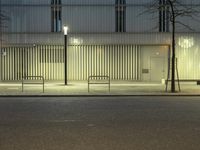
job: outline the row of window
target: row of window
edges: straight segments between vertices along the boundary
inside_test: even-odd
[[[126,23],[125,25],[126,21],[126,1],[124,0],[116,0],[115,5],[116,3],[115,13],[116,17],[115,22],[116,20],[115,27],[116,28],[115,31],[118,32],[126,32]]]
[[[159,5],[161,6],[159,10],[159,32],[169,32],[169,6],[165,5],[167,4],[167,0],[159,0]]]
[[[54,32],[61,32],[62,30],[62,24],[61,13],[62,9],[61,4],[61,0],[51,0],[51,31]]]
[[[115,31],[118,32],[126,32],[126,0],[116,0],[115,3],[116,6],[115,11]],[[62,9],[61,4],[61,0],[51,0],[51,31],[54,32],[61,32],[62,30],[62,20],[61,13]],[[159,32],[169,32],[169,15],[168,10],[169,12],[169,7],[161,7],[159,11]],[[160,6],[165,5],[167,2],[167,0],[159,0],[159,2]]]

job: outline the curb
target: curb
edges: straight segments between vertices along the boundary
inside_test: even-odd
[[[130,95],[0,95],[0,97],[145,97],[149,96],[158,97],[180,97],[178,96],[183,97],[181,96],[188,97],[199,97],[200,95],[200,94],[134,94]]]

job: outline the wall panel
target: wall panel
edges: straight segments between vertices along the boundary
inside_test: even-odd
[[[87,80],[89,75],[109,75],[112,80],[136,80],[139,73],[134,66],[138,64],[139,59],[137,59],[136,51],[138,46],[132,45],[72,45],[68,47],[68,56],[67,60],[68,72],[68,80]],[[22,76],[44,76],[45,80],[64,80],[64,49],[62,45],[38,45],[34,47],[33,46],[19,47],[12,47],[2,48],[5,55],[0,58],[2,58],[2,62],[1,66],[2,70],[2,80],[21,80]]]
[[[115,30],[115,10],[113,6],[68,6],[63,6],[62,8],[62,12],[63,24],[64,24],[68,25],[70,34],[71,33],[78,33],[103,32],[114,32]]]

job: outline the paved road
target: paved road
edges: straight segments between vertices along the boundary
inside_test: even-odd
[[[0,149],[3,150],[200,150],[200,97],[91,97],[79,98],[81,97],[63,98],[59,97],[53,98],[44,98],[0,98]]]

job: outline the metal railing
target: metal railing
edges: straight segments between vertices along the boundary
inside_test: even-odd
[[[43,86],[43,94],[44,92],[44,77],[42,76],[23,76],[22,79],[22,92],[24,92],[24,84],[42,84]],[[36,82],[32,82],[34,81],[38,81]],[[39,81],[43,81],[42,82],[38,82]]]
[[[89,76],[88,79],[88,92],[90,92],[90,85],[93,84],[108,84],[109,91],[110,93],[110,77],[108,76]]]

